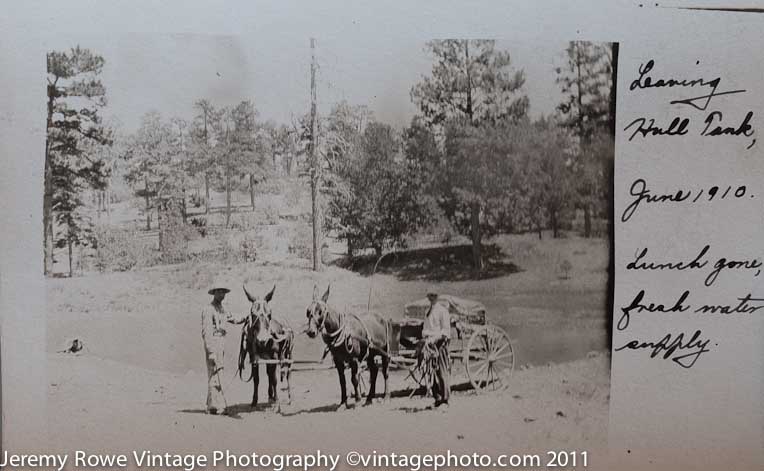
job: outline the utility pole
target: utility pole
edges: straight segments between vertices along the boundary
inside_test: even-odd
[[[320,180],[321,176],[317,147],[318,130],[317,121],[316,87],[315,78],[316,69],[315,48],[315,38],[310,38],[311,52],[311,100],[310,123],[311,128],[310,151],[311,168],[310,172],[311,184],[312,214],[312,236],[313,248],[312,252],[313,260],[313,271],[321,271],[322,267],[321,252],[321,219],[319,198]]]

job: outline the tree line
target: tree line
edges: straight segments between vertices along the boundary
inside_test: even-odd
[[[89,50],[80,48],[48,53],[48,108],[43,219],[46,275],[52,267],[53,247],[68,247],[71,265],[72,247],[94,243],[84,200],[84,192],[105,189],[115,169],[141,200],[147,229],[152,229],[152,214],[163,199],[178,198],[184,205],[192,199],[209,213],[211,188],[226,193],[226,227],[231,221],[233,191],[248,190],[253,211],[256,205],[256,186],[278,171],[289,176],[309,177],[315,163],[306,158],[312,146],[319,158],[324,230],[347,242],[349,255],[370,247],[377,253],[404,245],[409,235],[432,224],[439,215],[472,240],[474,267],[482,268],[481,242],[499,232],[551,230],[555,238],[574,208],[583,211],[585,237],[592,234],[592,219],[609,211],[613,158],[615,72],[618,46],[572,41],[564,52],[564,65],[554,71],[563,98],[555,114],[531,120],[524,71],[514,68],[508,52],[497,50],[494,40],[440,40],[426,43],[434,62],[430,75],[412,87],[410,95],[419,112],[402,131],[376,120],[367,106],[339,102],[313,126],[308,113],[288,125],[261,120],[254,103],[246,99],[233,106],[219,106],[206,99],[197,100],[190,120],[146,112],[137,131],[122,137],[118,129],[103,122],[100,112],[106,105],[106,89],[99,78],[106,60]],[[203,186],[203,196],[190,192]]]
[[[365,106],[336,105],[322,123],[320,141],[326,169],[324,192],[327,196],[325,228],[348,242],[348,253],[352,255],[355,249],[373,248],[379,257],[385,249],[404,245],[408,235],[431,224],[437,214],[443,214],[458,231],[472,240],[473,266],[482,269],[482,240],[499,232],[536,231],[541,238],[542,230],[548,227],[557,238],[564,223],[571,219],[572,210],[580,209],[584,217],[584,237],[593,235],[592,219],[608,219],[611,201],[615,121],[615,65],[617,61],[617,45],[571,42],[564,52],[564,65],[553,71],[564,98],[553,115],[533,120],[528,115],[530,102],[525,92],[526,78],[521,68],[515,71],[508,52],[497,50],[494,40],[441,40],[428,42],[427,48],[434,60],[431,74],[411,88],[411,98],[419,111],[402,133],[376,120]]]

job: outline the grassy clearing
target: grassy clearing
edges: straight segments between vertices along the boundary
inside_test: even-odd
[[[322,290],[331,283],[330,302],[339,308],[364,312],[372,290],[372,309],[389,318],[402,317],[404,303],[421,298],[428,288],[480,301],[487,306],[489,320],[508,330],[518,348],[520,362],[542,363],[583,357],[590,350],[607,349],[606,322],[607,242],[599,239],[538,239],[530,234],[499,237],[494,242],[504,255],[501,263],[516,266],[517,270],[487,279],[466,277],[450,280],[436,280],[403,276],[411,263],[424,263],[427,258],[407,262],[399,269],[394,264],[372,278],[334,265],[319,273],[309,272],[307,260],[297,260],[290,264],[259,262],[193,260],[175,265],[149,267],[120,273],[92,273],[75,279],[48,279],[48,351],[57,351],[72,337],[83,339],[91,353],[99,357],[154,369],[180,372],[203,370],[200,360],[199,319],[201,309],[210,301],[206,291],[215,278],[223,279],[233,291],[225,301],[234,312],[244,312],[249,306],[240,287],[243,283],[256,292],[264,292],[275,284],[277,288],[273,303],[273,311],[299,329],[305,322],[305,309],[311,300],[314,284]],[[295,355],[307,359],[319,359],[322,349],[320,342],[300,336]],[[570,253],[573,267],[567,280],[560,276],[558,265]],[[236,351],[237,335],[228,335],[229,351]]]

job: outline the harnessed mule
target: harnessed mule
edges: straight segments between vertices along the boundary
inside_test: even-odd
[[[276,402],[279,412],[281,407],[278,394],[278,385],[279,379],[286,384],[289,404],[291,401],[291,389],[290,385],[291,363],[285,363],[282,370],[281,362],[285,360],[291,360],[294,343],[294,332],[287,326],[273,318],[269,303],[273,297],[275,286],[262,300],[258,297],[250,294],[244,285],[243,290],[251,304],[250,313],[243,321],[238,364],[238,375],[243,379],[242,373],[246,365],[246,360],[248,356],[251,367],[251,376],[246,381],[253,381],[253,389],[252,407],[257,406],[258,400],[259,372],[258,359],[271,360],[277,360],[277,362],[266,364],[266,371],[268,378],[268,396],[270,402]]]
[[[313,300],[307,309],[308,327],[306,333],[310,338],[314,338],[320,333],[332,357],[338,373],[341,392],[341,402],[338,408],[347,408],[347,393],[344,369],[346,364],[351,368],[351,381],[354,388],[354,395],[356,403],[360,402],[359,381],[359,362],[366,361],[370,374],[370,386],[365,405],[371,404],[376,393],[375,389],[378,369],[376,362],[377,355],[381,357],[382,374],[384,379],[384,400],[389,399],[388,382],[388,372],[391,329],[388,322],[376,314],[359,315],[342,313],[327,305],[330,287],[319,300],[317,287],[314,287]]]

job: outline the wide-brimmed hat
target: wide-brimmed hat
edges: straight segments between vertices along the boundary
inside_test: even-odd
[[[224,287],[229,284],[223,279],[219,276],[216,276],[211,284],[210,283],[211,288],[207,293],[214,296],[218,292],[229,293],[230,289]]]
[[[215,287],[217,288],[213,288],[208,291],[208,294],[213,295],[217,294],[215,293],[218,292],[222,292],[225,294],[229,293],[230,291],[230,289],[221,287]]]

